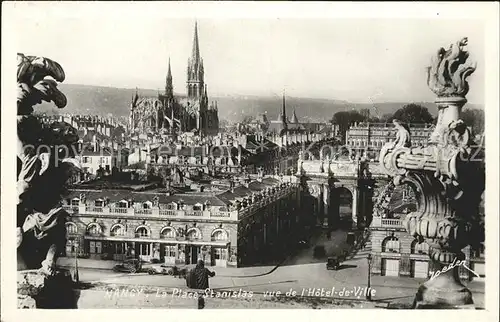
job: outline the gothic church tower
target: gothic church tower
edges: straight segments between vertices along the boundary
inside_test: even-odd
[[[198,99],[202,97],[204,93],[204,74],[203,61],[200,54],[198,36],[197,23],[195,23],[195,27],[193,44],[191,57],[188,59],[187,78],[187,95],[189,99]]]

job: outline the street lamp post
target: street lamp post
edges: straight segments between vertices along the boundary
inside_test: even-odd
[[[74,244],[75,248],[75,266],[74,277],[74,281],[77,283],[79,283],[79,279],[78,264],[78,256],[79,248],[79,244],[78,242]]]
[[[368,262],[368,275],[367,288],[366,299],[370,301],[371,301],[371,266],[372,258],[371,254],[368,254],[367,258]]]

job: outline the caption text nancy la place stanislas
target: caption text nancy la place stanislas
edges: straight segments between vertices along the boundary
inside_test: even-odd
[[[196,291],[178,288],[174,288],[167,290],[159,288],[155,290],[140,288],[116,288],[116,289],[106,289],[106,297],[110,298],[125,297],[140,297],[138,296],[165,298],[167,297],[178,298],[197,298],[201,296],[208,298],[252,298],[256,293],[242,289],[236,290],[218,290],[208,289]],[[265,297],[278,297],[282,296],[289,297],[351,297],[360,298],[368,296],[375,296],[376,290],[370,287],[360,286],[352,286],[339,288],[334,287],[330,288],[304,288],[298,289],[290,288],[287,292],[277,291],[266,291],[259,294]]]

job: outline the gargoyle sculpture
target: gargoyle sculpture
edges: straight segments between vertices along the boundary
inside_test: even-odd
[[[17,229],[18,269],[40,269],[42,273],[49,275],[54,274],[57,257],[65,245],[66,232],[65,227],[65,220],[68,215],[60,206],[61,197],[66,193],[65,185],[75,166],[79,167],[78,163],[74,157],[76,152],[78,137],[76,130],[68,124],[63,122],[44,124],[31,114],[33,110],[33,106],[43,101],[55,103],[58,108],[63,108],[67,102],[66,97],[57,88],[57,81],[63,81],[65,77],[64,72],[59,64],[47,58],[18,54],[18,66],[17,81],[18,85],[17,106],[17,138],[18,176]],[[46,78],[48,75],[54,79]]]

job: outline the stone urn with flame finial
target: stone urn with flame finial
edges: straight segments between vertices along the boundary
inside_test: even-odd
[[[465,266],[463,249],[469,246],[474,249],[484,242],[484,224],[479,214],[479,206],[485,185],[484,149],[471,141],[469,129],[460,118],[462,108],[467,101],[465,97],[469,89],[467,78],[477,67],[469,61],[469,55],[465,48],[468,42],[466,37],[450,46],[448,51],[441,47],[432,58],[432,62],[428,70],[427,82],[429,87],[437,96],[438,118],[436,126],[426,146],[412,146],[388,143],[382,150],[379,161],[382,169],[392,177],[396,185],[408,184],[414,191],[417,198],[417,210],[407,215],[404,224],[408,232],[416,238],[429,244],[429,253],[430,259],[438,269],[428,281],[421,285],[415,297],[414,308],[458,308],[473,304],[472,294],[461,282],[459,276],[459,266]]]

